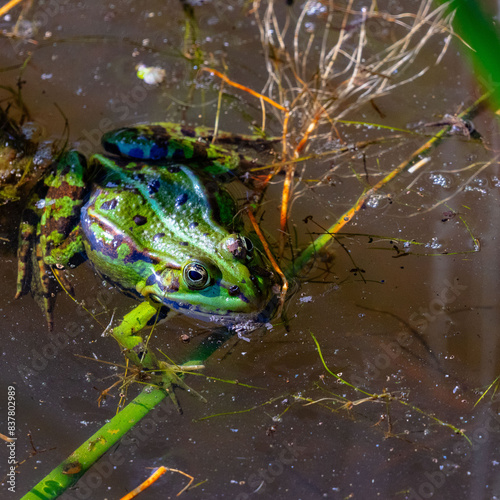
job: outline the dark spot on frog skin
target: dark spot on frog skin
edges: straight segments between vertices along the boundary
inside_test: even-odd
[[[112,199],[102,203],[100,206],[100,209],[105,210],[110,210],[114,209],[117,205],[117,201],[116,199]]]
[[[155,141],[162,140],[167,141],[171,138],[168,134],[166,129],[160,125],[149,125],[147,128],[152,134]]]
[[[184,193],[177,197],[175,204],[175,207],[178,208],[187,202],[188,198],[188,194],[186,193]]]
[[[185,247],[189,246],[189,243],[187,242],[180,242],[180,245]]]
[[[270,277],[274,274],[273,273],[259,266],[253,266],[248,268],[253,275],[262,276],[260,277],[266,278]],[[250,277],[254,278],[254,276]]]
[[[148,191],[150,195],[155,194],[159,191],[160,185],[160,181],[157,179],[154,180],[148,184]]]
[[[192,128],[188,127],[185,127],[181,128],[181,133],[186,136],[189,137],[193,138],[196,137],[195,130]]]
[[[234,285],[230,287],[229,287],[228,291],[230,296],[236,296],[240,293],[240,289],[239,286],[235,285]]]
[[[157,242],[158,241],[165,236],[165,233],[161,232],[162,233],[158,233],[153,236],[153,241]]]
[[[137,215],[133,217],[133,219],[134,223],[138,226],[141,226],[147,223],[147,219],[145,216],[139,215]]]
[[[125,154],[130,157],[137,159],[144,159],[144,151],[139,147],[133,147],[127,150],[125,148]]]
[[[193,223],[190,223],[188,227],[190,228],[188,229],[194,229],[200,224],[196,222],[191,222]]]
[[[181,170],[179,166],[169,166],[168,169],[169,173],[177,173],[181,171],[179,170]]]
[[[153,274],[149,276],[146,281],[146,286],[152,286],[156,281],[156,276],[157,275]]]
[[[185,158],[185,154],[183,150],[181,149],[176,149],[173,154],[172,157],[173,160],[184,160]]]
[[[166,144],[161,145],[159,144],[153,144],[150,149],[149,153],[149,157],[154,160],[157,160],[165,158],[168,156],[168,145]]]
[[[170,283],[166,289],[166,291],[170,293],[177,292],[179,289],[179,278],[174,276]]]

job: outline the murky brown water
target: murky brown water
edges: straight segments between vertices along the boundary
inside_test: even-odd
[[[448,136],[431,154],[431,162],[413,174],[405,173],[390,183],[345,228],[341,240],[353,262],[337,242],[330,247],[333,259],[312,269],[287,305],[288,329],[276,320],[272,331],[253,333],[250,343],[231,341],[210,358],[203,373],[216,378],[237,380],[260,390],[192,377],[187,381],[209,400],[206,405],[180,391],[183,416],[166,403],[146,426],[134,432],[63,498],[120,498],[146,478],[153,468],[163,465],[190,473],[200,485],[187,494],[192,498],[412,498],[500,498],[500,421],[497,398],[486,397],[475,407],[481,393],[500,373],[497,239],[500,191],[498,166],[491,165],[460,189],[478,168],[473,164],[493,159],[500,145],[494,115],[483,109],[473,121],[483,140],[469,140],[462,136]],[[22,64],[28,51],[36,48],[22,76],[24,101],[49,138],[60,137],[67,117],[71,141],[88,151],[96,149],[101,132],[109,125],[166,120],[213,125],[218,95],[217,80],[195,79],[197,71],[182,56],[187,21],[179,1],[118,2],[41,2],[34,10],[41,27],[32,37],[39,45],[1,37],[0,69]],[[16,270],[16,230],[22,205],[12,204],[0,208],[0,225],[3,292],[0,319],[3,349],[0,392],[0,432],[5,433],[7,386],[17,386],[17,460],[27,460],[19,468],[16,493],[2,492],[2,498],[19,498],[114,415],[118,397],[108,399],[103,407],[97,407],[97,395],[113,382],[114,369],[87,358],[122,362],[114,341],[101,337],[102,327],[64,295],[58,296],[55,334],[64,336],[71,321],[81,325],[81,333],[63,348],[51,353],[42,314],[30,296],[14,301]],[[294,203],[290,220],[300,249],[321,229],[304,219],[311,215],[322,228],[328,227],[356,200],[366,186],[380,180],[377,171],[389,171],[425,142],[426,136],[406,136],[401,140],[366,149],[366,179],[361,155],[308,164],[303,179],[318,179],[332,166],[332,185],[310,188],[312,182],[303,182],[304,195]],[[375,101],[384,118],[369,104],[345,118],[398,127],[420,122],[435,122],[470,105],[480,94],[454,42],[442,62],[419,79]],[[257,27],[243,2],[212,2],[193,8],[199,28],[197,40],[208,62],[224,60],[232,78],[260,92],[267,79]],[[155,342],[176,359],[184,359],[208,328],[181,317],[159,328]],[[262,121],[259,101],[227,86],[220,119],[220,129],[247,133],[249,120]],[[92,306],[99,291],[109,304],[103,322],[107,324],[115,307],[121,315],[135,303],[103,285],[86,264],[73,271],[76,295]],[[389,391],[406,403],[369,401],[326,374],[310,333],[315,334],[329,368],[370,393]],[[173,498],[186,482],[182,476],[168,474],[140,497],[144,499]],[[159,87],[146,87],[135,77],[134,66],[139,63],[164,67],[168,79]],[[268,195],[264,228],[276,243],[281,177]],[[349,143],[397,133],[338,125],[340,135]],[[1,72],[1,85],[14,86],[21,72],[18,67]],[[442,46],[442,40],[425,48],[423,55],[431,65]],[[20,10],[0,20],[0,27],[9,31]],[[331,400],[340,397],[360,402],[347,410]],[[471,443],[431,417],[463,429]],[[187,330],[196,337],[191,344],[181,344],[178,335]],[[105,467],[114,455],[123,458],[113,471]],[[0,474],[7,470],[6,452],[0,453]],[[269,119],[271,133],[280,133],[279,122]],[[308,407],[299,397],[323,400]],[[431,210],[431,206],[457,192],[455,197]],[[477,253],[470,233],[481,242]],[[28,432],[38,453],[33,457]],[[409,248],[399,239],[416,241]],[[234,412],[200,421],[205,416]],[[277,15],[287,12],[280,2]],[[296,19],[301,4],[292,7]]]

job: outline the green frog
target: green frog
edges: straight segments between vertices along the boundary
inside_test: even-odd
[[[142,301],[113,330],[113,334],[133,362],[148,370],[157,370],[163,366],[146,347],[137,332],[169,311],[176,311],[204,320],[226,325],[254,325],[266,321],[272,313],[274,279],[271,266],[256,237],[244,231],[235,202],[219,180],[229,180],[242,165],[254,161],[233,149],[210,143],[204,130],[168,123],[158,123],[118,129],[104,134],[101,144],[109,154],[95,154],[87,161],[78,151],[70,150],[58,159],[35,189],[23,214],[19,241],[17,298],[31,290],[43,308],[50,330],[53,326],[53,310],[55,299],[55,282],[52,273],[57,273],[64,287],[69,289],[70,285],[58,271],[87,257],[99,273],[125,293]],[[230,143],[234,139],[228,134],[221,134],[222,139]]]

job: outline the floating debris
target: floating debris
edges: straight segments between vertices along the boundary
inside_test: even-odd
[[[136,66],[137,76],[139,79],[144,80],[145,83],[149,85],[157,85],[163,82],[166,76],[166,71],[159,67],[149,67],[141,63]]]

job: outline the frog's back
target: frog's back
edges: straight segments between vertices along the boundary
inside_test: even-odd
[[[91,260],[98,259],[108,261],[110,269],[117,270],[117,262],[135,269],[135,275],[130,277],[131,284],[141,275],[150,273],[150,266],[165,261],[173,268],[180,268],[188,258],[202,258],[215,252],[218,243],[230,232],[235,231],[231,226],[236,212],[234,203],[226,191],[218,187],[216,182],[187,166],[175,164],[150,164],[98,155],[93,160],[99,164],[100,173],[97,177],[90,199],[82,213],[82,228],[88,243]]]

